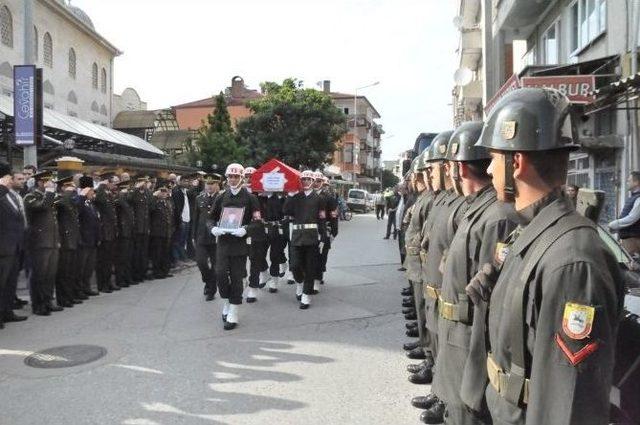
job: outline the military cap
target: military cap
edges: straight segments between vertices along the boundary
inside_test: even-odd
[[[53,180],[54,176],[53,177],[53,172],[50,170],[44,170],[32,175],[36,182],[37,181],[46,181]]]
[[[450,139],[446,155],[446,160],[453,161],[463,162],[490,159],[489,152],[483,147],[476,145],[482,131],[483,125],[484,124],[480,121],[462,123],[453,133]]]
[[[150,179],[151,178],[147,175],[139,175],[136,177],[136,181],[139,182],[148,182]]]
[[[500,151],[522,152],[531,151],[543,151],[561,149],[568,149],[573,150],[580,147],[576,142],[577,134],[571,112],[571,106],[567,97],[558,90],[547,88],[521,88],[512,91],[499,100],[492,110],[488,117],[477,145]]]
[[[215,173],[205,174],[205,182],[208,184],[216,183],[220,183],[222,180],[222,176],[219,174]]]
[[[75,186],[74,182],[73,181],[73,176],[67,176],[65,177],[60,178],[56,180],[55,179],[55,183],[62,187],[71,186]]]
[[[102,171],[98,173],[98,176],[103,179],[109,179],[115,176],[117,174],[113,171]]]
[[[80,189],[89,188],[93,188],[94,183],[92,178],[88,176],[81,176],[79,180],[79,185]]]
[[[130,187],[131,183],[131,181],[127,181],[129,180],[125,181],[121,181],[116,184],[116,186],[120,189],[126,189]]]

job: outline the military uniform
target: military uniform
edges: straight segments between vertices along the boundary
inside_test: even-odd
[[[144,280],[146,276],[148,267],[149,259],[148,255],[149,251],[149,240],[150,230],[149,226],[150,214],[150,206],[152,199],[150,191],[144,187],[132,189],[129,194],[129,200],[133,209],[134,217],[134,222],[132,248],[132,279],[136,282],[140,282]],[[139,181],[145,181],[145,179],[139,179]]]
[[[269,256],[270,262],[269,271],[271,278],[269,282],[269,288],[271,292],[278,287],[276,286],[281,274],[280,267],[288,261],[285,252],[287,244],[286,236],[288,233],[283,223],[284,215],[283,210],[285,199],[281,194],[271,193],[263,198],[264,219],[267,230],[269,241]]]
[[[209,217],[217,194],[210,194],[203,192],[196,197],[195,204],[193,222],[193,239],[195,243],[196,260],[204,285],[204,291],[205,295],[216,295],[217,289],[215,268],[216,250],[216,240],[210,231]]]
[[[130,200],[128,192],[120,192],[116,197],[115,202],[117,217],[117,235],[115,257],[115,275],[116,285],[120,287],[127,287],[134,283],[132,269],[133,239],[134,223],[135,213]],[[122,182],[118,186],[128,188],[130,182]]]
[[[54,202],[57,210],[58,226],[60,237],[60,244],[58,264],[56,279],[56,298],[57,304],[63,307],[72,307],[75,300],[86,299],[87,297],[81,291],[79,287],[79,277],[77,271],[78,249],[80,238],[79,217],[77,203],[78,202],[76,192],[62,192]]]
[[[27,229],[27,248],[31,261],[30,287],[32,307],[35,314],[47,314],[58,309],[52,306],[53,292],[58,263],[59,235],[56,209],[54,205],[55,193],[51,191],[42,192],[37,188],[25,196],[24,204],[29,225]]]
[[[172,200],[153,196],[150,206],[150,242],[149,242],[151,257],[153,277],[156,279],[166,278],[169,274],[171,262],[171,243],[174,230],[173,205]]]
[[[110,292],[113,290],[120,290],[119,286],[115,285],[111,280],[114,269],[114,259],[117,236],[117,227],[118,223],[114,196],[104,185],[100,185],[96,190],[95,204],[100,214],[101,240],[97,253],[96,278],[99,292]]]
[[[95,270],[97,248],[100,242],[100,224],[98,212],[92,201],[83,196],[79,196],[78,208],[80,229],[80,236],[78,252],[78,277],[82,291],[87,295],[97,295],[98,293],[93,290],[91,286],[91,278]]]
[[[290,242],[291,246],[290,263],[297,286],[297,296],[302,302],[301,307],[305,308],[309,305],[308,298],[314,291],[314,278],[317,273],[317,261],[319,257],[319,243],[326,243],[326,206],[322,197],[311,188],[286,199],[283,209],[286,216],[290,217]]]
[[[337,198],[326,188],[321,189],[319,194],[324,197],[326,221],[327,226],[326,227],[327,234],[325,238],[326,242],[323,246],[320,252],[320,258],[317,277],[316,278],[320,283],[324,283],[324,274],[326,271],[326,267],[328,259],[329,251],[331,249],[332,241],[338,234],[338,224],[339,220],[338,215],[338,207]]]
[[[247,301],[252,302],[256,300],[256,293],[255,289],[263,287],[267,283],[268,277],[265,272],[268,270],[269,266],[266,259],[268,250],[268,230],[262,219],[254,222],[248,235],[247,242],[249,246],[249,259],[250,263],[249,272],[249,289],[247,295]],[[251,195],[254,199],[255,204],[259,206],[260,212],[260,216],[264,218],[265,212],[263,208],[263,204],[260,200],[261,196]]]

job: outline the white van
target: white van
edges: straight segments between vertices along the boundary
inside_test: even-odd
[[[368,211],[368,207],[367,203],[368,197],[368,193],[366,190],[358,189],[350,189],[347,196],[347,205],[351,211],[357,211],[365,213]]]

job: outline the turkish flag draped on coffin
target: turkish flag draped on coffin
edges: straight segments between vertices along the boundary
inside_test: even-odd
[[[300,172],[280,161],[274,158],[270,160],[256,170],[251,177],[251,187],[253,192],[292,192],[300,190],[300,182],[299,180]]]

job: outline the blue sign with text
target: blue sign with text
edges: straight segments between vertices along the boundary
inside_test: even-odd
[[[33,65],[16,65],[14,69],[14,130],[15,144],[24,146],[33,145],[35,142],[36,120],[36,67]]]

